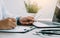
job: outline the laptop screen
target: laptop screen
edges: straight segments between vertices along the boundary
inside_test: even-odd
[[[57,2],[57,4],[55,10],[54,17],[53,15],[53,20],[51,21],[60,23],[60,0]]]

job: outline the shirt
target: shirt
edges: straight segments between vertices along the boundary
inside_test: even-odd
[[[25,8],[21,6],[20,10],[21,8],[20,12],[22,13],[18,14],[20,13],[11,13],[8,11],[5,3],[4,0],[0,0],[0,20],[2,20],[9,17],[12,18],[14,18],[18,21],[16,22],[20,24],[19,21],[19,17],[22,15],[20,14],[27,11],[23,11],[23,8]],[[23,1],[22,2],[23,4]]]

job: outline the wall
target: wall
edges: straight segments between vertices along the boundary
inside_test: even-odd
[[[39,1],[40,6],[42,6],[41,10],[37,13],[37,15],[41,20],[41,18],[45,19],[49,19],[50,17],[50,20],[53,16],[53,15],[55,8],[57,0],[39,0],[40,2]],[[19,12],[22,16],[23,14],[24,13],[20,13],[22,2],[21,4],[21,0],[4,0],[6,5],[9,12],[14,13],[18,13],[19,15]]]

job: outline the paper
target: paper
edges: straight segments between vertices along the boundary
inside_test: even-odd
[[[0,32],[23,32],[21,33],[26,32],[35,28],[36,27],[28,26],[18,26],[14,29],[10,30],[0,30]]]

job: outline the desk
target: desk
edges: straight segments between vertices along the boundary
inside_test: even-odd
[[[41,35],[42,36],[35,35],[33,34],[37,31],[38,31],[42,30],[37,28],[29,32],[23,34],[21,33],[0,33],[0,38],[60,38],[60,35],[53,35],[53,36]]]
[[[26,33],[0,33],[0,38],[60,38],[60,35],[56,35],[50,36],[44,35],[38,36],[40,35],[34,35],[35,32],[42,30],[41,28],[37,28],[31,31]],[[43,29],[44,29],[44,28],[43,27]]]

